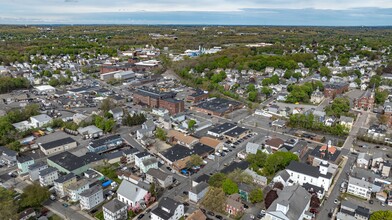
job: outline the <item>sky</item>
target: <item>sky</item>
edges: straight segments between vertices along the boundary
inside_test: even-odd
[[[328,26],[392,26],[392,0],[0,0],[0,7],[3,11],[0,15],[0,24],[188,24],[211,25],[295,25]]]

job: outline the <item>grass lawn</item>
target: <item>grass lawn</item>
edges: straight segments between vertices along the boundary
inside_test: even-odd
[[[101,211],[96,213],[95,216],[96,218],[100,220],[104,220],[104,215],[102,209]]]
[[[116,172],[117,167],[118,169],[118,165],[112,164],[114,165],[109,165],[97,167],[97,171],[101,172],[104,176],[118,183],[119,184],[121,183],[120,179],[118,179]]]
[[[51,220],[62,220],[62,218],[55,214],[52,215],[52,216],[47,219]]]

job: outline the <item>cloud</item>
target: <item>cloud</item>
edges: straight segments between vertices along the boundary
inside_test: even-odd
[[[29,23],[36,23],[41,19],[48,23],[92,23],[96,24],[103,23],[133,23],[156,24],[184,23],[191,24],[220,24],[289,25],[392,25],[391,12],[392,0],[269,0],[196,0],[132,0],[114,0],[110,1],[104,0],[14,0],[2,2],[2,18],[0,23],[19,23],[23,21]]]

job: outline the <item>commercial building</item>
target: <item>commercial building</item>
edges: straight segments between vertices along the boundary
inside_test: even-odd
[[[77,147],[77,143],[73,138],[69,137],[65,138],[64,138],[49,142],[45,143],[38,143],[42,152],[46,155],[51,155],[57,153],[63,152]]]
[[[79,157],[67,151],[64,152],[47,158],[47,162],[49,166],[57,168],[60,172],[67,173],[74,173],[75,175],[79,175],[86,171],[90,168],[94,167],[103,163],[103,157],[97,154],[93,153],[87,153],[83,156]]]
[[[207,130],[207,134],[216,137],[222,137],[224,133],[225,133],[237,127],[235,124],[226,122],[226,123],[218,125],[217,125],[208,131]]]
[[[184,102],[181,100],[177,100],[175,99],[176,93],[174,92],[162,92],[156,89],[152,89],[145,87],[141,87],[136,90],[133,95],[133,101],[135,104],[139,104],[146,105],[149,107],[154,108],[164,108],[168,110],[170,114],[176,114],[184,111]]]
[[[192,105],[191,109],[199,112],[201,112],[209,115],[222,116],[235,110],[243,107],[243,104],[239,102],[226,99],[218,98],[213,98],[193,106]]]
[[[100,153],[108,150],[113,149],[122,145],[124,142],[123,138],[118,134],[116,135],[114,135],[106,137],[96,140],[91,141],[87,147],[90,153],[91,152],[96,153]]]
[[[189,102],[194,103],[198,103],[207,99],[208,99],[208,91],[204,91],[199,89],[196,89],[193,93],[189,94],[186,99]]]
[[[344,83],[335,83],[333,84],[328,84],[324,86],[324,96],[327,98],[332,98],[332,99],[339,95],[340,95],[348,91],[349,85],[350,84]]]

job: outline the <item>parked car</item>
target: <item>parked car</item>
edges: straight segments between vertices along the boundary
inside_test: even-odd
[[[215,213],[211,211],[208,211],[207,214],[211,216],[215,216]]]
[[[140,214],[137,218],[138,219],[142,219],[144,216],[144,214]]]
[[[373,200],[369,200],[369,204],[373,204],[375,202]]]
[[[223,219],[224,218],[220,215],[215,215],[215,217],[219,219]]]
[[[66,203],[61,204],[65,207],[66,207],[70,206]]]

